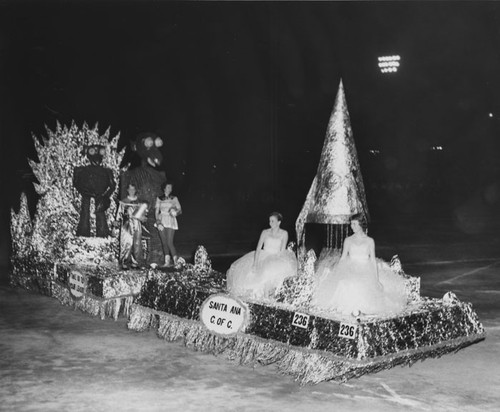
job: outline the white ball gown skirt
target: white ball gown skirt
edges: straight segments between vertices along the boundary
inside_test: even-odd
[[[255,251],[249,252],[234,262],[229,269],[227,273],[227,289],[229,293],[235,296],[259,299],[272,297],[275,291],[283,282],[286,278],[297,275],[297,261],[293,252],[286,250],[277,253],[264,250],[260,251],[259,260],[253,269]]]
[[[404,280],[401,276],[393,272],[389,265],[377,258],[377,271],[374,270],[373,264],[369,259],[359,258],[347,258],[338,261],[333,267],[325,269],[319,278],[311,300],[311,305],[317,309],[326,311],[337,312],[343,315],[355,315],[359,312],[365,315],[378,315],[383,316],[394,315],[403,311],[407,304],[407,297]]]

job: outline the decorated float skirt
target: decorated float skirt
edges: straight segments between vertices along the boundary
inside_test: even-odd
[[[263,248],[260,252],[259,259],[254,268],[254,263],[255,251],[249,252],[234,262],[229,269],[227,273],[227,288],[230,294],[241,297],[246,297],[256,299],[268,298],[272,296],[274,292],[283,282],[286,278],[297,275],[297,261],[294,253],[288,250],[280,251],[281,243],[281,239],[277,238],[269,237],[265,239]]]
[[[323,268],[322,272],[318,274],[318,279],[312,295],[311,305],[319,310],[337,312],[346,315],[355,315],[359,313],[366,315],[393,315],[399,313],[406,307],[408,298],[405,289],[404,278],[393,272],[388,264],[376,258],[376,268],[369,256],[366,245],[360,245],[352,244],[349,255],[343,259],[338,260],[335,265]]]

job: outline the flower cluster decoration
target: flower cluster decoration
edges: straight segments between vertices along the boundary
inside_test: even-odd
[[[25,193],[21,193],[20,206],[18,213],[11,210],[11,225],[12,251],[13,256],[20,258],[25,258],[31,254],[32,250],[32,245],[31,241],[32,231],[33,230],[31,218],[29,212],[27,198]]]
[[[413,302],[417,302],[421,299],[420,292],[420,277],[412,276],[405,273],[403,269],[402,264],[398,255],[394,255],[390,261],[389,265],[392,271],[401,276],[405,279],[405,284],[406,294],[408,298],[409,303]]]
[[[204,273],[209,273],[212,271],[212,267],[210,257],[209,259],[208,253],[205,247],[203,246],[198,246],[198,247],[195,253],[194,260],[194,268],[197,272]]]
[[[282,302],[297,308],[307,309],[309,306],[314,286],[316,283],[316,273],[315,269],[316,257],[314,250],[310,249],[307,253],[304,260],[300,262],[300,266],[298,272],[298,276],[285,279],[282,285],[275,293],[275,298],[278,302]]]

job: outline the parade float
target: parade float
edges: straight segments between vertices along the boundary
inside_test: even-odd
[[[331,380],[343,381],[399,365],[410,365],[416,361],[456,351],[485,338],[485,331],[470,303],[462,302],[450,291],[438,300],[420,295],[420,278],[407,275],[396,255],[389,264],[379,260],[405,281],[407,308],[395,317],[378,317],[355,314],[344,316],[319,310],[310,304],[319,266],[334,264],[339,254],[350,216],[360,213],[369,216],[343,88],[341,82],[330,120],[317,173],[296,224],[297,236],[298,276],[286,280],[271,297],[261,300],[236,298],[227,294],[225,274],[213,269],[205,247],[198,247],[192,264],[183,264],[173,269],[161,270],[154,265],[138,270],[121,271],[117,261],[118,236],[113,231],[105,238],[75,236],[81,199],[70,183],[75,166],[85,166],[87,162],[81,155],[81,147],[89,142],[106,147],[104,162],[118,180],[123,153],[117,150],[117,136],[109,141],[109,132],[100,137],[97,130],[59,127],[41,143],[34,139],[40,163],[30,162],[38,182],[36,188],[40,198],[34,220],[29,216],[26,198],[22,196],[19,212],[12,212],[12,284],[49,295],[96,316],[117,318],[121,314],[128,316],[128,328],[133,331],[155,330],[158,337],[170,341],[181,340],[190,348],[210,353],[244,365],[274,365],[280,373],[290,374],[302,384]],[[315,252],[305,248],[305,228],[307,223],[325,224],[327,236],[325,247],[317,260]],[[106,210],[108,222],[112,228],[114,209]]]
[[[147,273],[143,270],[119,272],[117,263],[118,247],[117,233],[114,223],[116,216],[116,202],[110,200],[117,194],[117,185],[120,175],[127,167],[120,168],[125,149],[118,151],[119,134],[111,138],[109,129],[100,136],[97,125],[91,129],[85,124],[80,128],[74,123],[69,128],[58,123],[54,131],[47,128],[47,136],[41,139],[33,136],[38,161],[28,160],[37,181],[34,185],[39,198],[33,220],[30,214],[26,194],[21,195],[19,210],[11,212],[12,253],[11,258],[11,284],[56,298],[65,305],[70,305],[102,318],[109,316],[116,319],[120,313],[127,314],[134,297],[139,293]],[[98,190],[100,196],[87,197],[87,205],[82,205],[83,197],[75,186],[75,170],[90,171],[91,178],[101,170],[104,182],[102,193]],[[93,167],[85,150],[101,150],[102,163]],[[76,235],[82,228],[90,233],[86,236]],[[101,222],[95,217],[100,214]]]
[[[327,131],[318,170],[296,223],[299,270],[298,276],[286,280],[272,298],[264,300],[240,299],[229,296],[225,291],[225,277],[211,270],[210,265],[200,265],[197,273],[203,275],[194,282],[190,277],[150,274],[132,308],[128,327],[136,332],[155,328],[159,337],[169,341],[182,339],[188,347],[221,356],[241,364],[256,365],[275,365],[280,373],[290,374],[302,384],[332,380],[341,381],[401,365],[410,365],[417,361],[455,351],[484,339],[486,333],[470,303],[461,302],[451,291],[440,300],[420,296],[420,278],[406,274],[398,257],[394,256],[389,264],[378,260],[379,265],[386,265],[404,280],[407,299],[407,309],[395,317],[373,317],[356,314],[345,316],[324,312],[311,305],[311,294],[316,282],[319,268],[323,265],[333,265],[338,260],[350,217],[356,214],[369,215],[342,83],[341,81]],[[325,245],[317,260],[314,251],[305,249],[306,223],[327,224]]]

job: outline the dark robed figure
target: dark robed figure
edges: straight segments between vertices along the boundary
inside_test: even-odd
[[[165,172],[157,169],[161,164],[163,158],[159,149],[163,144],[162,138],[153,133],[140,133],[130,147],[138,154],[141,160],[141,165],[135,168],[125,171],[121,177],[121,199],[127,195],[126,189],[132,183],[140,194],[140,201],[148,204],[147,218],[144,225],[147,232],[143,233],[143,237],[149,237],[149,249],[146,262],[149,264],[154,263],[159,264],[163,264],[164,258],[161,241],[159,236],[158,231],[155,227],[156,220],[155,215],[155,203],[157,198],[162,195],[162,185],[166,180]]]
[[[77,236],[83,236],[90,237],[91,233],[90,220],[90,208],[91,198],[94,198],[95,204],[96,228],[96,237],[107,237],[109,233],[105,212],[110,207],[110,196],[114,192],[116,185],[114,179],[112,170],[101,165],[105,151],[104,146],[98,145],[84,146],[84,152],[91,164],[86,166],[74,168],[73,185],[82,196],[80,218],[76,233]]]

